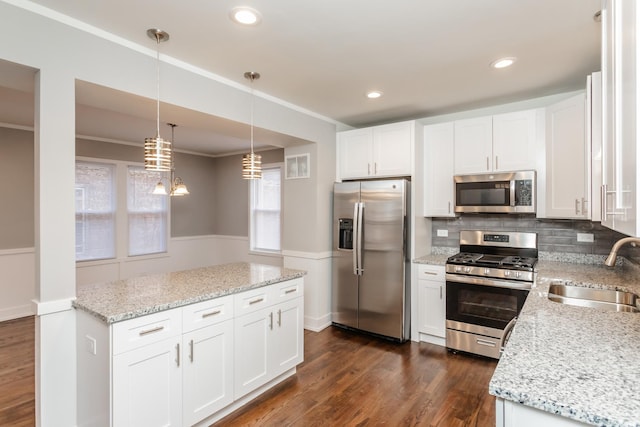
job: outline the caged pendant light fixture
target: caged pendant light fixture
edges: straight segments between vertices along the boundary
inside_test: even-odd
[[[146,170],[155,171],[170,171],[172,166],[172,155],[171,142],[167,141],[160,137],[159,126],[160,128],[160,70],[159,47],[160,43],[169,40],[169,34],[159,29],[147,29],[147,35],[156,41],[157,45],[156,52],[157,74],[157,94],[156,113],[157,119],[156,136],[152,138],[145,138],[144,149],[144,161]]]
[[[262,177],[261,160],[261,155],[255,154],[253,150],[254,130],[254,103],[253,82],[260,78],[260,74],[256,72],[245,72],[243,76],[251,82],[251,108],[250,123],[251,133],[250,137],[251,153],[243,155],[242,162],[242,178],[247,179],[259,179]]]
[[[169,196],[181,196],[190,194],[185,183],[179,176],[177,177],[174,176],[175,172],[175,168],[173,162],[173,155],[172,160],[170,176],[170,189]],[[152,194],[157,195],[167,195],[166,189],[162,181],[159,181],[156,185],[152,193]],[[167,123],[168,126],[171,126],[172,130],[171,136],[171,142],[175,148],[175,143],[174,130],[177,124],[171,123]]]

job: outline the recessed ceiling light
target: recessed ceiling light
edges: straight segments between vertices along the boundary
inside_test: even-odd
[[[497,69],[504,68],[511,66],[516,60],[516,58],[514,57],[504,57],[506,58],[501,58],[491,63],[492,67]]]
[[[261,14],[256,10],[249,7],[242,6],[231,9],[230,16],[232,20],[240,24],[247,25],[257,25],[261,20]]]
[[[372,99],[376,99],[381,97],[383,93],[379,91],[371,91],[366,94],[367,98]]]

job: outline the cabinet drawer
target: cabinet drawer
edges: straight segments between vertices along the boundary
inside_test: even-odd
[[[233,318],[233,296],[229,295],[185,306],[182,309],[183,327],[183,331],[187,332],[218,323]]]
[[[275,295],[270,286],[266,286],[239,293],[234,295],[234,313],[235,317],[241,316],[269,306],[273,304],[275,300]]]
[[[296,298],[302,296],[304,292],[303,280],[301,277],[296,279],[290,280],[283,282],[278,283],[271,286],[274,298],[274,302],[278,303]]]
[[[182,317],[180,308],[176,308],[116,323],[112,327],[112,332],[113,354],[119,354],[148,344],[157,342],[167,338],[182,334]]]
[[[418,280],[424,280],[445,281],[445,267],[441,266],[429,265],[422,264],[418,266]]]

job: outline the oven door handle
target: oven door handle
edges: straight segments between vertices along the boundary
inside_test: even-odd
[[[447,282],[461,283],[496,287],[521,290],[530,290],[532,283],[525,281],[510,281],[473,276],[469,276],[446,273],[445,278]]]
[[[514,317],[507,325],[504,330],[503,333],[501,340],[500,347],[500,354],[502,354],[509,339],[516,322],[517,318],[518,317]]]

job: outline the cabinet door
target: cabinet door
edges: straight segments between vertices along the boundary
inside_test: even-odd
[[[366,128],[342,132],[338,133],[337,148],[339,161],[340,175],[340,179],[361,178],[365,178],[373,174],[372,144],[373,140],[373,132],[372,128]]]
[[[455,174],[460,174],[483,173],[491,171],[492,163],[492,117],[482,117],[478,118],[456,121],[455,125],[454,162],[454,170]]]
[[[297,298],[281,304],[273,308],[275,320],[274,321],[274,332],[272,338],[270,350],[271,364],[274,377],[294,367],[303,361],[304,352],[303,345],[303,298]]]
[[[536,170],[536,153],[536,146],[537,140],[536,136],[537,110],[527,110],[518,112],[497,115],[493,116],[493,148],[492,171],[501,171]]]
[[[445,281],[418,280],[419,316],[419,331],[423,333],[439,337],[444,338],[446,334],[445,325]]]
[[[455,216],[453,203],[454,199],[454,185],[453,181],[454,169],[454,122],[424,126],[424,172],[425,176],[424,191],[424,217],[451,217]]]
[[[183,417],[184,424],[190,426],[211,415],[229,404],[233,401],[233,320],[229,320],[188,333],[183,336]]]
[[[590,152],[585,133],[585,96],[581,94],[555,104],[546,109],[546,218],[589,218],[589,190],[590,186],[589,173]]]
[[[411,175],[411,165],[412,155],[411,150],[414,132],[413,131],[414,122],[403,122],[375,127],[373,130],[373,157],[372,174],[378,177],[387,176],[396,176]]]
[[[120,427],[135,427],[180,426],[182,418],[182,385],[180,347],[180,337],[168,339],[116,355],[113,360],[113,425]]]
[[[234,352],[235,356],[234,379],[234,399],[237,399],[252,391],[270,380],[269,374],[268,353],[269,346],[268,342],[274,325],[273,313],[268,307],[237,318],[234,325]]]

